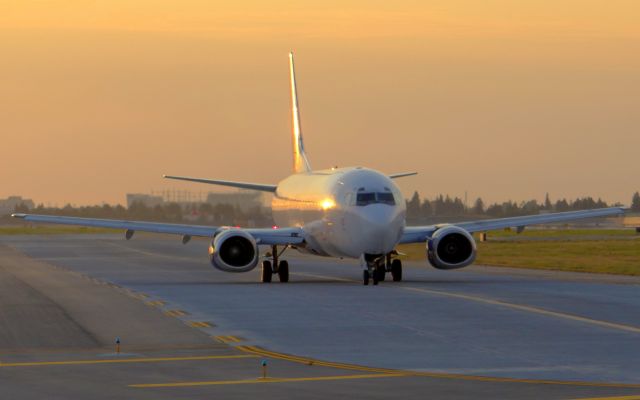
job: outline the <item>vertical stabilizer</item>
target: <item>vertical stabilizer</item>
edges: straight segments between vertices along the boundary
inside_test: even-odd
[[[312,171],[310,165],[305,153],[303,141],[298,103],[293,54],[292,52],[289,54],[290,68],[291,103],[292,105],[292,130],[293,152],[293,169],[295,173]]]

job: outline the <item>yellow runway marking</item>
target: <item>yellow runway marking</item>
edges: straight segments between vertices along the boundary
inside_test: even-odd
[[[162,307],[165,303],[166,302],[159,300],[155,300],[157,301],[149,301],[145,302],[145,304],[153,307]]]
[[[189,321],[189,326],[196,328],[207,328],[212,326],[207,322],[199,321],[191,321],[190,323]]]
[[[181,310],[169,310],[165,312],[165,315],[174,317],[178,317],[187,315],[189,314],[185,311]]]
[[[265,350],[255,346],[237,346],[236,349],[259,356],[272,358],[311,365],[328,367],[347,370],[354,370],[366,372],[374,372],[380,374],[398,374],[407,376],[437,378],[442,379],[450,379],[467,380],[489,382],[500,382],[555,385],[574,386],[599,387],[630,388],[636,388],[640,389],[640,384],[611,383],[601,382],[570,381],[550,380],[524,379],[467,375],[447,373],[410,371],[368,367],[348,364],[329,362],[302,357],[288,355]]]
[[[574,399],[577,400],[640,400],[640,395],[630,395],[632,396],[627,396],[607,397],[588,398]]]
[[[362,374],[358,375],[345,375],[331,376],[311,377],[289,378],[272,378],[256,379],[238,380],[216,381],[186,382],[147,384],[137,384],[129,385],[129,387],[142,388],[176,387],[202,386],[217,385],[259,384],[312,381],[346,380],[361,379],[389,378],[396,377],[404,377],[404,374]]]
[[[223,343],[230,343],[232,342],[237,343],[242,341],[242,339],[235,336],[215,336],[215,339]]]
[[[295,356],[273,352],[254,346],[237,346],[236,349],[259,356],[267,357],[309,365],[313,365],[348,370],[353,370],[388,374],[391,373],[398,373],[403,371],[387,369],[367,367],[354,365],[330,362]]]
[[[62,365],[82,365],[105,364],[130,363],[151,363],[162,362],[185,361],[215,360],[220,359],[231,359],[258,358],[256,355],[243,354],[241,355],[209,356],[170,357],[144,358],[108,359],[102,360],[81,360],[59,361],[29,362],[7,363],[1,363],[0,368],[11,367],[47,366]]]

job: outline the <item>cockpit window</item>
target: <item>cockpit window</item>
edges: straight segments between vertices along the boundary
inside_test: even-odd
[[[358,192],[356,198],[356,205],[359,206],[367,206],[365,205],[380,203],[380,204],[395,205],[395,200],[393,194],[388,192],[380,192],[376,193],[372,192]]]
[[[377,199],[379,203],[382,203],[390,205],[395,205],[395,202],[393,194],[389,192],[380,192],[382,193],[377,193]]]
[[[376,202],[376,198],[375,193],[365,193],[361,192],[357,194],[356,205],[359,206],[365,206],[369,204],[373,204]]]

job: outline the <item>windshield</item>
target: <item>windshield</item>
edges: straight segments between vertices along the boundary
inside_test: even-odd
[[[395,202],[393,194],[389,192],[379,192],[381,193],[377,193],[377,199],[379,203],[382,203],[390,205],[395,205]]]
[[[364,206],[370,204],[372,204],[376,202],[376,198],[375,193],[358,193],[357,196],[356,205],[359,206]]]
[[[365,206],[371,204],[376,204],[378,203],[390,205],[395,205],[395,200],[393,194],[389,192],[376,192],[378,193],[370,192],[361,192],[357,193],[356,200],[356,206]]]

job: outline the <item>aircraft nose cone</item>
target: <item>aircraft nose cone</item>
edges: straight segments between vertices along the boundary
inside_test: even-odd
[[[374,254],[382,254],[390,252],[396,244],[402,228],[402,220],[396,207],[385,205],[371,205],[364,208],[361,214],[360,234],[362,239],[362,243],[364,248],[363,253]]]

